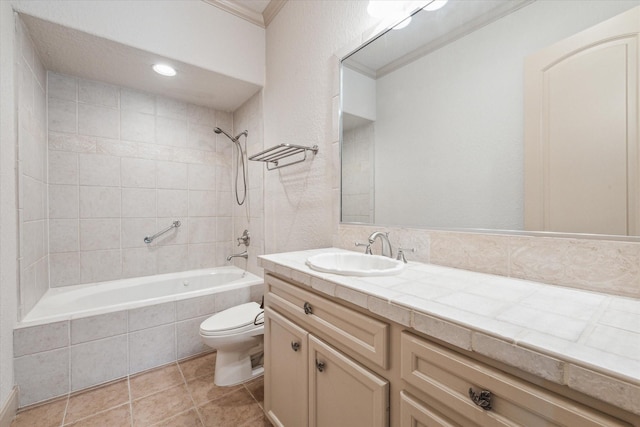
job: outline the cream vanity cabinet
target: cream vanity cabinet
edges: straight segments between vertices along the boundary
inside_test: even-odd
[[[351,310],[266,274],[265,283],[267,287],[266,299],[267,313],[265,322],[265,410],[275,426],[296,427],[306,426],[321,427],[383,427],[389,425],[389,382],[335,348],[333,344],[357,349],[357,353],[381,363],[386,363],[389,328],[387,324]]]
[[[324,427],[373,427],[390,425],[394,427],[555,427],[640,427],[640,417],[566,389],[526,375],[513,375],[518,371],[489,359],[481,359],[472,353],[438,343],[407,328],[336,301],[270,274],[266,274],[265,383],[265,409],[274,425],[289,427],[319,426]]]

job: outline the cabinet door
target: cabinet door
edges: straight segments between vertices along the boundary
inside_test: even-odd
[[[343,354],[309,334],[309,427],[383,427],[389,425],[389,382],[379,377]]]
[[[267,307],[265,322],[265,409],[273,424],[280,427],[295,427],[306,426],[308,421],[308,357],[307,332]]]

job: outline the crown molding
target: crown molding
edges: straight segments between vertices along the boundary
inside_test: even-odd
[[[246,20],[254,24],[264,28],[272,21],[285,4],[287,0],[271,0],[270,2],[262,13],[257,12],[231,0],[201,0],[219,8],[238,17]]]

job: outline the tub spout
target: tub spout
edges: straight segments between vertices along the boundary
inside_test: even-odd
[[[248,254],[246,250],[241,253],[237,254],[233,254],[227,257],[227,261],[231,261],[232,258],[240,257],[246,259],[248,259]]]

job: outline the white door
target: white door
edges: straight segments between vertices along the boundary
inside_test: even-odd
[[[640,235],[638,159],[638,34],[640,30],[640,8],[635,8],[531,55],[525,62],[525,230],[621,235]]]

